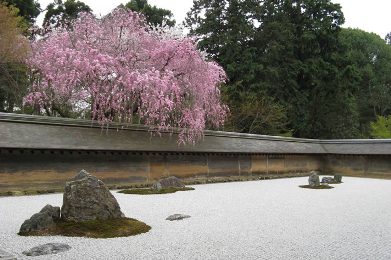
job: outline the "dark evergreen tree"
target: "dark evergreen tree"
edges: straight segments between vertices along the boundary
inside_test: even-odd
[[[17,7],[19,10],[19,15],[25,18],[26,21],[31,24],[34,24],[36,17],[40,14],[41,10],[39,2],[35,0],[3,0],[8,6],[11,5]]]
[[[169,10],[150,5],[147,0],[132,0],[126,4],[125,7],[137,12],[142,13],[145,17],[148,23],[149,23],[156,26],[156,25],[160,25],[164,24],[170,26],[174,26],[175,24],[175,20],[173,19],[173,15],[171,11]]]
[[[64,2],[61,0],[56,0],[47,6],[47,11],[43,22],[43,26],[46,32],[58,27],[68,26],[72,20],[76,18],[80,12],[92,12],[91,8],[83,2],[75,0],[67,0]]]
[[[378,116],[387,116],[391,114],[391,45],[387,45],[385,41],[379,36],[373,33],[369,33],[358,29],[343,29],[340,35],[341,40],[341,44],[344,50],[343,55],[339,61],[344,64],[339,73],[348,75],[349,81],[344,81],[348,88],[353,89],[358,103],[358,107],[360,131],[362,137],[368,137],[370,133],[370,122],[375,121]]]
[[[243,132],[269,134],[279,134],[287,132],[286,125],[287,120],[285,107],[281,105],[272,98],[265,95],[261,90],[256,87],[259,83],[257,78],[263,66],[256,61],[257,51],[254,41],[257,25],[254,19],[256,10],[258,5],[257,1],[249,0],[241,1],[237,0],[211,1],[202,0],[198,1],[194,1],[193,7],[187,15],[185,24],[190,30],[190,34],[197,36],[199,39],[199,48],[205,51],[211,59],[215,60],[223,66],[228,75],[229,80],[228,84],[223,87],[223,91],[226,101],[230,108],[231,112],[231,116],[226,126],[226,130]],[[250,91],[253,89],[257,89],[257,91]]]
[[[351,89],[346,89],[338,79],[342,77],[339,72],[338,56],[341,50],[339,40],[340,26],[345,20],[339,5],[327,0],[285,0],[281,1],[267,0],[261,2],[254,0],[234,0],[216,1],[196,0],[185,21],[192,34],[200,37],[199,46],[225,67],[229,77],[229,82],[226,88],[228,103],[234,108],[232,112],[234,118],[243,96],[265,96],[287,111],[289,120],[288,128],[292,129],[295,136],[316,138],[343,137],[353,137],[358,135],[357,126],[356,100],[352,96]]]

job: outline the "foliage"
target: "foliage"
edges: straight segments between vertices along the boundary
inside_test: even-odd
[[[139,14],[120,8],[100,20],[87,13],[83,13],[79,19],[75,20],[70,28],[54,31],[45,38],[33,43],[33,55],[27,60],[35,75],[35,79],[29,93],[25,98],[25,102],[45,111],[51,115],[62,114],[61,107],[66,107],[85,116],[91,115],[93,120],[97,120],[103,125],[112,121],[132,122],[136,119],[141,123],[151,126],[151,130],[161,131],[176,127],[180,128],[179,142],[193,142],[200,138],[206,126],[220,127],[225,120],[227,107],[220,102],[219,85],[225,81],[225,71],[215,63],[206,61],[202,54],[197,50],[193,39],[172,34],[165,29],[148,30]]]
[[[36,17],[40,14],[41,10],[39,2],[35,0],[2,0],[0,3],[3,1],[4,2],[9,6],[13,6],[17,8],[19,11],[19,15],[21,15],[28,23],[33,24],[34,24]]]
[[[225,130],[238,132],[242,132],[255,134],[278,135],[282,135],[289,136],[290,134],[286,127],[288,121],[285,108],[273,100],[264,95],[257,95],[259,96],[244,94],[242,93],[239,98],[238,102],[233,102],[233,104],[228,103],[231,113],[228,121],[225,126]]]
[[[69,26],[74,19],[76,19],[81,12],[87,12],[91,13],[92,11],[90,7],[84,3],[80,1],[74,0],[65,0],[65,3],[61,0],[56,0],[47,6],[47,11],[44,18],[43,25],[45,32],[53,30],[55,28]]]
[[[18,14],[18,9],[13,7],[9,7],[0,4],[0,55],[2,63],[7,62],[22,62],[28,52],[28,41],[21,35],[24,29],[24,25],[23,20]]]
[[[344,65],[339,74],[345,74],[348,81],[344,84],[348,88],[353,89],[357,104],[357,109],[359,116],[360,131],[362,137],[368,137],[370,129],[370,122],[375,121],[378,115],[383,116],[391,114],[391,45],[387,45],[385,41],[375,34],[366,32],[359,29],[343,29],[340,34],[341,44],[344,50],[340,63]]]
[[[24,236],[55,236],[62,235],[60,236],[78,237],[101,238],[106,238],[123,237],[132,236],[148,232],[151,228],[151,227],[142,222],[135,219],[127,218],[120,218],[118,219],[98,220],[94,220],[82,222],[78,222],[64,221],[63,220],[57,221],[55,227],[51,228],[47,230],[39,231],[31,231],[27,233],[19,233],[19,235]]]
[[[28,82],[26,74],[26,68],[23,63],[29,52],[29,47],[28,40],[21,34],[25,29],[25,24],[22,17],[18,16],[18,9],[14,7],[8,7],[0,3],[0,112],[14,112],[15,105],[20,106],[22,96],[25,94]]]
[[[352,90],[344,84],[350,80],[340,73],[342,67],[339,56],[344,54],[339,41],[340,25],[345,21],[339,5],[326,0],[275,1],[271,0],[260,1],[246,0],[240,1],[234,0],[216,1],[196,0],[185,21],[192,34],[200,38],[199,47],[204,50],[221,64],[227,72],[229,80],[226,89],[228,102],[231,106],[232,118],[240,119],[245,111],[250,118],[257,118],[257,108],[263,101],[255,101],[254,97],[264,96],[264,100],[268,100],[270,109],[274,110],[273,117],[261,116],[266,120],[271,119],[268,125],[276,125],[274,132],[282,132],[292,128],[294,136],[314,138],[339,138],[354,137],[358,135],[356,103]],[[248,120],[245,126],[237,125],[241,131],[248,131],[255,120]],[[243,104],[243,100],[249,100],[251,104]]]
[[[387,117],[383,116],[378,116],[376,121],[375,122],[371,122],[370,126],[371,130],[370,135],[374,138],[381,138],[379,139],[387,138],[391,138],[391,115]]]
[[[132,11],[140,13],[144,15],[147,22],[155,26],[163,26],[161,25],[174,26],[175,24],[175,20],[173,19],[173,15],[171,11],[165,9],[150,5],[147,0],[131,0],[124,6]]]
[[[232,0],[226,1],[212,1],[200,0],[194,2],[193,6],[186,19],[186,25],[190,30],[190,34],[197,36],[200,39],[198,43],[199,48],[207,52],[209,57],[214,59],[223,66],[228,75],[229,81],[227,85],[223,88],[226,99],[231,111],[231,116],[225,125],[225,129],[231,131],[270,134],[280,134],[287,132],[286,125],[287,121],[286,112],[286,108],[275,99],[267,95],[264,90],[260,85],[264,84],[264,80],[258,77],[264,65],[257,61],[258,51],[254,43],[256,31],[256,23],[254,22],[255,12],[258,6],[256,2],[251,0],[239,1]]]
[[[257,64],[253,63],[256,49],[255,46],[251,46],[255,27],[251,15],[256,6],[251,0],[237,1],[236,0],[222,1],[196,0],[193,4],[191,11],[187,14],[186,25],[190,30],[190,34],[196,36],[201,40],[197,43],[200,49],[207,52],[209,56],[224,66],[231,82],[230,86],[234,86],[228,94],[244,88],[248,88],[257,70]]]
[[[265,1],[256,15],[260,25],[256,32],[255,44],[260,52],[258,62],[264,66],[259,80],[264,82],[262,87],[271,96],[287,107],[290,120],[289,127],[293,129],[294,136],[301,137],[315,138],[346,137],[346,132],[350,133],[355,131],[355,126],[346,124],[347,120],[340,116],[340,111],[348,110],[352,107],[345,105],[344,100],[351,94],[342,89],[341,80],[337,80],[339,68],[335,56],[339,49],[338,34],[344,19],[340,6],[327,0],[302,0],[300,1],[282,1],[277,4],[272,1]],[[333,134],[332,129],[340,129]],[[350,114],[349,110],[346,114]]]
[[[165,194],[174,193],[178,191],[185,191],[194,190],[194,188],[188,187],[179,188],[175,187],[168,187],[170,188],[165,188],[160,190],[156,190],[148,188],[135,189],[131,189],[118,191],[120,193],[129,194],[146,195],[161,194]]]

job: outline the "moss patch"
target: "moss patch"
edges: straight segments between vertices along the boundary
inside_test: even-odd
[[[341,184],[344,182],[331,181],[326,183],[330,184]],[[323,183],[322,181],[321,183]]]
[[[162,194],[174,193],[178,191],[185,191],[194,190],[194,188],[190,187],[177,188],[175,187],[168,187],[170,188],[165,188],[158,191],[159,190],[149,189],[131,189],[118,191],[118,193],[131,194],[145,195]]]
[[[331,189],[335,188],[333,186],[325,185],[314,186],[306,185],[301,185],[298,187],[302,188],[313,189]]]
[[[61,220],[57,222],[55,227],[48,230],[42,231],[37,232],[37,231],[25,233],[19,233],[19,235],[24,236],[52,236],[59,235],[73,237],[105,238],[124,237],[131,236],[139,234],[148,232],[151,228],[151,227],[142,222],[135,219],[127,218],[118,218],[120,219],[100,220],[96,220],[81,222],[77,222],[65,221]]]

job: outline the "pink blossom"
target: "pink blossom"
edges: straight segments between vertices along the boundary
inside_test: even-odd
[[[176,128],[180,128],[179,143],[193,143],[201,138],[206,125],[218,127],[224,123],[228,109],[221,101],[219,86],[227,79],[224,70],[214,62],[207,61],[197,48],[194,39],[186,37],[180,37],[166,29],[149,28],[145,25],[144,18],[136,13],[122,9],[115,9],[112,13],[101,19],[96,18],[90,14],[82,14],[72,25],[71,30],[60,29],[52,32],[48,36],[33,43],[33,53],[27,62],[36,76],[34,82],[25,98],[25,103],[40,107],[50,107],[54,104],[65,104],[77,111],[84,108],[91,111],[93,119],[97,120],[103,125],[113,121],[132,122],[137,118],[141,123],[148,125],[157,132],[167,131]]]

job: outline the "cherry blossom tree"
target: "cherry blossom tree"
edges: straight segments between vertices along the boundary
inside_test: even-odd
[[[186,37],[167,27],[148,27],[143,17],[137,13],[117,7],[111,14],[99,19],[88,13],[82,13],[68,29],[64,28],[53,31],[44,38],[36,41],[32,45],[32,54],[28,61],[34,75],[34,81],[24,102],[48,113],[62,115],[61,111],[64,107],[85,115],[90,115],[93,120],[97,120],[102,126],[114,121],[119,122],[141,123],[150,126],[151,130],[159,133],[175,128],[179,128],[179,143],[195,142],[201,138],[205,127],[220,127],[224,122],[228,109],[221,101],[219,87],[226,79],[225,71],[217,64],[208,60],[196,47],[195,39]]]

